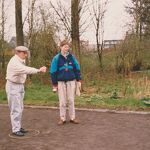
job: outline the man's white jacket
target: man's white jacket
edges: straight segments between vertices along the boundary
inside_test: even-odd
[[[8,80],[15,83],[22,83],[22,85],[25,81],[28,73],[29,74],[35,74],[39,72],[39,69],[38,69],[31,67],[25,66],[25,60],[22,60],[18,55],[14,55],[10,60],[7,67],[6,78]]]

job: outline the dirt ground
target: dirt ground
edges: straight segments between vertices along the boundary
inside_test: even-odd
[[[67,124],[63,126],[58,126],[57,123],[59,114],[59,110],[49,109],[37,109],[25,108],[23,115],[23,119],[22,123],[24,128],[31,129],[39,130],[40,131],[39,135],[24,139],[15,139],[8,137],[11,130],[8,107],[4,107],[0,106],[0,150],[150,150],[150,115],[128,114],[102,113],[104,112],[77,111],[76,110],[76,114],[79,119],[81,123],[77,125],[67,122]]]

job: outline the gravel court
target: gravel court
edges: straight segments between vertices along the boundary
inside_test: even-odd
[[[76,111],[76,115],[79,119],[81,123],[77,125],[68,122],[63,126],[58,126],[57,122],[59,118],[59,109],[39,108],[25,108],[23,115],[23,119],[22,123],[24,128],[31,129],[39,130],[40,131],[39,135],[35,136],[25,139],[13,139],[8,136],[11,130],[8,106],[0,106],[0,113],[1,111],[0,120],[0,150],[28,150],[32,149],[37,150],[67,150],[65,149],[74,150],[150,150],[150,113],[144,114],[118,113],[93,111],[79,110]]]

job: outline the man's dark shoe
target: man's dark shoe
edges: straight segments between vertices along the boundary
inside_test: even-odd
[[[79,121],[75,119],[71,120],[70,119],[70,123],[77,124],[79,124]]]
[[[20,128],[20,132],[25,133],[29,132],[23,128]]]
[[[25,136],[23,135],[25,134],[20,131],[16,131],[18,132],[13,132],[13,135],[21,137],[21,136]]]

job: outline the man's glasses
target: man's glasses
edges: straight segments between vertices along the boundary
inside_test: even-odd
[[[28,52],[26,51],[17,51],[20,53],[28,54]]]

